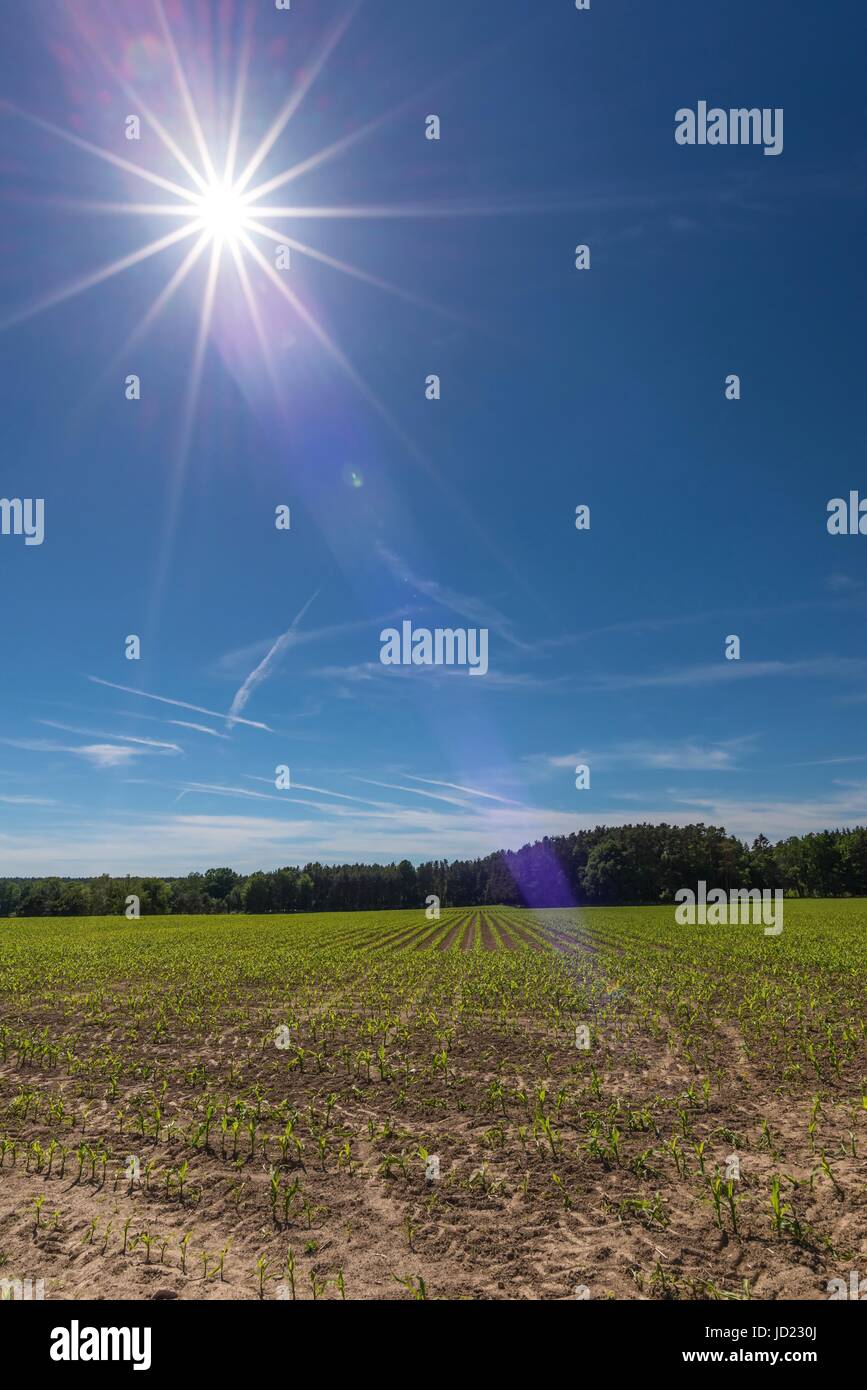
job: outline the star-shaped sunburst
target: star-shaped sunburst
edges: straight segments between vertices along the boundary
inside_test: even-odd
[[[358,11],[362,0],[348,0],[345,13],[327,32],[249,157],[242,163],[253,121],[244,110],[252,47],[250,22],[237,45],[237,66],[216,136],[200,115],[162,0],[150,0],[161,37],[150,41],[149,54],[163,49],[183,114],[174,134],[111,59],[97,25],[88,30],[83,11],[71,11],[83,40],[128,98],[134,111],[177,167],[173,178],[10,103],[0,101],[0,112],[19,118],[161,193],[163,201],[96,201],[62,197],[45,200],[64,210],[162,220],[170,227],[162,235],[0,319],[3,331],[180,246],[184,253],[115,354],[79,411],[97,399],[106,384],[129,370],[132,351],[146,335],[201,260],[206,267],[180,416],[153,607],[158,610],[165,588],[218,291],[223,276],[233,276],[232,290],[240,290],[280,415],[285,417],[285,391],[273,353],[274,334],[265,330],[263,284],[291,310],[293,327],[302,326],[328,355],[411,458],[463,513],[465,504],[383,402],[300,293],[287,269],[305,257],[463,327],[480,328],[464,313],[433,302],[332,255],[288,232],[327,219],[409,219],[480,217],[542,210],[537,200],[498,207],[473,201],[360,205],[274,202],[272,195],[341,156],[396,117],[410,114],[444,80],[367,120],[324,147],[264,179],[263,168]]]
[[[356,0],[330,32],[240,172],[238,158],[250,56],[249,30],[241,44],[227,139],[221,150],[206,135],[162,1],[152,0],[188,124],[187,142],[192,141],[192,153],[172,134],[89,34],[81,31],[182,172],[176,181],[7,102],[4,109],[172,197],[170,202],[107,202],[59,200],[65,208],[169,220],[179,225],[136,250],[12,313],[0,325],[3,329],[18,324],[188,240],[193,243],[118,352],[122,360],[152,326],[202,257],[209,257],[190,372],[180,442],[180,455],[186,453],[195,412],[219,279],[224,262],[233,266],[267,367],[275,386],[277,379],[250,274],[254,269],[262,274],[392,428],[409,444],[387,411],[315,315],[294,290],[285,272],[292,254],[307,257],[427,309],[456,318],[462,317],[287,234],[285,223],[304,219],[426,216],[429,210],[416,207],[283,206],[268,201],[274,192],[338,156],[394,115],[394,110],[374,118],[314,154],[257,184],[257,174],[320,74],[359,6]]]

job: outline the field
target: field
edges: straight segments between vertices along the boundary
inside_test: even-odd
[[[550,1299],[826,1299],[831,1279],[867,1274],[867,1055],[863,985],[867,976],[867,902],[787,902],[784,934],[768,939],[759,927],[677,927],[672,908],[553,911],[450,909],[432,923],[419,911],[322,915],[6,920],[0,921],[0,1280],[43,1280],[45,1298]]]

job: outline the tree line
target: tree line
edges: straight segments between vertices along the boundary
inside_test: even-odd
[[[224,867],[176,878],[149,876],[62,878],[0,878],[0,916],[121,915],[131,894],[138,898],[142,915],[216,912],[271,913],[397,909],[423,906],[430,895],[438,897],[442,906],[504,905],[542,907],[671,903],[677,890],[704,880],[709,887],[782,889],[790,897],[867,896],[867,827],[811,833],[773,843],[761,835],[749,845],[717,827],[698,824],[683,826],[638,824],[612,828],[604,826],[540,840],[514,851],[502,851],[472,860],[327,865],[316,862],[245,875]]]

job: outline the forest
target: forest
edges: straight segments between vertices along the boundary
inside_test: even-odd
[[[645,824],[601,827],[529,843],[517,851],[501,851],[473,860],[432,860],[416,865],[405,859],[391,864],[304,864],[244,875],[223,866],[177,878],[100,875],[89,879],[0,877],[0,917],[121,915],[131,894],[138,898],[142,915],[164,914],[324,912],[422,907],[433,894],[443,907],[499,905],[537,907],[637,905],[673,902],[676,891],[704,880],[710,888],[756,887],[782,890],[788,897],[867,897],[867,827],[821,831],[772,843],[761,835],[749,845],[716,826]]]

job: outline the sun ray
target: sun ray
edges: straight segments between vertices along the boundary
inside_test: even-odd
[[[27,122],[55,135],[65,141],[190,202],[195,202],[198,194],[178,184],[98,146],[87,140],[72,133],[9,102],[2,102],[3,107]]]
[[[136,347],[153,325],[200,258],[210,240],[209,233],[203,232],[199,240],[185,256],[142,319],[126,340],[116,356],[111,366],[124,359],[132,349]]]
[[[402,427],[357,370],[351,361],[288,286],[251,240],[246,232],[242,230],[239,239],[262,270],[329,354],[347,375],[361,395],[386,425],[400,444],[444,494],[478,540],[498,562],[509,568],[508,563],[485,529],[481,527],[462,495],[453,488],[407,432]]]
[[[112,77],[139,110],[167,149],[192,180],[204,191],[206,185],[205,180],[139,93],[117,68],[105,52],[102,46],[95,41],[79,13],[74,11],[73,20],[79,32],[92,51]]]
[[[279,187],[291,182],[339,155],[360,141],[391,118],[393,111],[379,116],[311,156],[270,179],[244,195],[245,201],[252,202]]]
[[[390,109],[372,118],[356,129],[297,164],[259,185],[244,196],[246,201],[256,201],[267,193],[296,179],[345,152],[390,121],[415,109],[421,98],[443,84],[436,82]]]
[[[70,424],[70,433],[77,429],[92,407],[95,401],[101,398],[109,383],[117,378],[118,369],[129,362],[129,354],[142,341],[193,268],[210,240],[209,233],[203,232],[199,240],[185,256],[153,303],[102,372],[76,411]]]
[[[202,305],[196,343],[184,411],[182,428],[178,448],[178,457],[185,462],[189,446],[195,414],[214,306],[221,256],[221,249],[218,242],[213,241],[207,283]]]
[[[230,246],[244,297],[260,346],[268,375],[279,407],[282,411],[284,403],[280,390],[280,385],[275,368],[269,343],[251,285],[248,271],[239,245],[234,240]]]
[[[250,210],[258,217],[275,218],[295,217],[309,219],[441,219],[529,214],[556,209],[561,210],[579,206],[577,202],[551,204],[537,201],[505,205],[489,204],[468,204],[446,205],[414,204],[291,206],[252,205]]]
[[[368,394],[369,389],[359,375],[351,362],[337,346],[325,330],[281,278],[277,272],[251,240],[246,232],[242,232],[240,238],[243,244],[256,262],[306,325],[364,394]]]
[[[208,181],[212,183],[217,181],[217,176],[181,61],[165,12],[163,0],[153,0],[171,58],[175,74],[202,164]]]
[[[206,180],[171,137],[157,117],[140,97],[121,79],[123,85],[133,101],[137,102],[146,120],[169,151],[197,186],[203,190],[207,187]]]
[[[237,154],[250,57],[250,33],[245,31],[240,54],[234,100],[229,132],[223,178],[226,183],[234,184],[234,173]]]
[[[361,219],[422,217],[426,215],[421,205],[378,205],[362,206],[352,205],[346,206],[334,205],[312,206],[296,205],[272,206],[257,203],[250,208],[258,218],[298,218],[326,220],[332,218]]]
[[[239,193],[243,191],[272,148],[275,143],[304,100],[310,89],[318,78],[332,53],[342,38],[358,10],[360,0],[356,0],[353,6],[334,26],[326,38],[318,55],[289,99],[277,116],[249,161],[237,182],[236,188]]]
[[[21,323],[54,306],[76,296],[126,270],[202,229],[200,222],[195,222],[169,234],[49,295],[36,303],[20,310],[0,321],[0,332]]]
[[[15,202],[45,207],[52,207],[72,212],[103,212],[109,214],[145,216],[167,216],[201,220],[201,215],[196,204],[152,204],[95,200],[86,200],[58,197],[35,197],[27,196],[17,198]]]
[[[186,391],[181,427],[174,456],[174,465],[171,475],[164,532],[151,601],[149,624],[152,629],[159,612],[168,575],[180,501],[182,494],[210,330],[221,258],[221,248],[218,241],[213,240],[206,287],[201,308],[192,365]]]
[[[468,322],[465,318],[392,283],[298,241],[291,237],[264,226],[252,217],[247,217],[244,224],[245,230],[254,232],[277,243],[286,245],[307,257],[420,308],[437,313],[460,322]]]
[[[358,390],[417,461],[439,482],[436,470],[394,418],[373,390],[368,385],[350,360],[289,287],[250,239],[247,233],[242,231],[240,239],[253,258],[327,352],[343,370]]]

